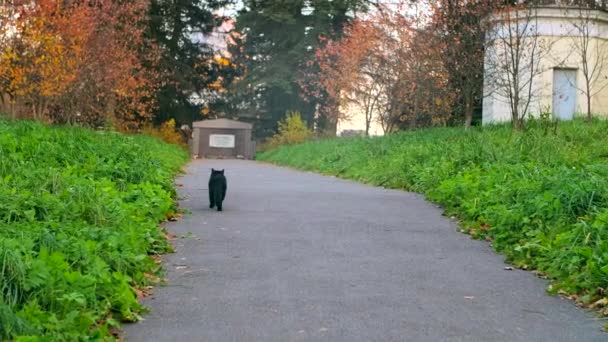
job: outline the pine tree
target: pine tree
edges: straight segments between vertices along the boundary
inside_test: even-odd
[[[236,21],[238,30],[242,35],[233,49],[234,62],[245,70],[243,77],[236,83],[232,85],[230,98],[225,100],[223,104],[227,115],[235,115],[255,123],[257,137],[269,137],[276,131],[277,123],[290,111],[300,111],[304,120],[311,124],[315,123],[315,112],[318,102],[314,100],[304,100],[300,86],[306,75],[307,68],[315,67],[306,62],[313,60],[315,51],[320,43],[320,37],[338,35],[354,14],[365,9],[365,0],[294,0],[272,1],[245,0],[243,9],[238,14]],[[318,130],[335,130],[335,127],[317,127]]]
[[[191,122],[202,118],[201,114],[202,104],[195,97],[205,94],[209,88],[221,75],[222,71],[216,64],[212,63],[214,52],[202,37],[210,32],[221,23],[222,19],[214,15],[212,11],[228,4],[231,0],[152,0],[150,8],[149,35],[162,49],[162,58],[158,68],[164,79],[157,95],[159,104],[155,118],[156,123],[164,122],[173,117],[179,124]]]

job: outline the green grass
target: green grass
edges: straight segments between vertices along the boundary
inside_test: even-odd
[[[506,125],[466,131],[459,128],[441,128],[402,133],[384,137],[322,140],[280,148],[260,154],[257,159],[306,170],[311,170],[391,188],[402,189],[423,193],[431,200],[442,205],[448,215],[457,215],[461,220],[463,229],[476,237],[490,239],[494,248],[505,255],[510,263],[522,268],[539,270],[553,280],[551,291],[564,291],[585,304],[592,304],[603,298],[608,287],[608,121],[596,121],[591,124],[578,121],[560,124],[556,134],[548,133],[537,123],[532,122],[526,133],[514,133]]]
[[[157,225],[175,210],[173,179],[187,159],[186,151],[147,136],[127,136],[111,132],[98,132],[75,128],[49,127],[35,122],[0,121],[0,340],[53,341],[111,340],[111,331],[119,322],[136,320],[143,309],[138,303],[134,289],[151,283],[151,276],[160,270],[151,256],[168,251],[169,246]]]

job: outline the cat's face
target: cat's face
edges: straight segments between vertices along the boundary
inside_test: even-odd
[[[223,175],[224,173],[224,169],[220,170],[216,170],[212,168],[212,175]]]

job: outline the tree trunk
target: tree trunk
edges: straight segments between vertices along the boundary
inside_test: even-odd
[[[511,102],[512,117],[512,121],[513,129],[519,131],[521,130],[523,125],[522,124],[521,120],[524,118],[520,118],[521,114],[519,112],[519,94],[515,93],[514,92]],[[513,87],[517,90],[518,88]],[[517,85],[517,82],[514,83]]]
[[[465,118],[465,129],[469,129],[472,125],[473,113],[472,96],[468,92],[465,96],[465,106],[464,110]]]
[[[414,130],[417,126],[416,114],[412,114],[412,115],[409,121],[409,129]]]
[[[337,135],[337,128],[338,120],[334,117],[329,117],[326,122],[326,126],[324,130],[328,135],[335,136]]]
[[[592,121],[591,104],[591,98],[590,91],[588,90],[586,95],[587,97],[587,119],[590,123]]]
[[[320,114],[316,120],[317,132],[322,135],[336,136],[337,132],[337,126],[338,122],[337,118],[331,115]]]
[[[514,123],[514,129],[518,131],[522,131],[524,127],[524,123],[523,118],[517,118]]]
[[[415,97],[413,109],[411,113],[411,116],[409,120],[409,129],[415,129],[417,125],[417,121],[418,105],[418,101]],[[417,94],[413,95],[416,96],[417,96]]]

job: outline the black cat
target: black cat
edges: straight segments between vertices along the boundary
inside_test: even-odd
[[[217,210],[222,212],[222,203],[225,197],[227,188],[227,183],[226,179],[224,175],[224,170],[218,170],[212,169],[212,170],[208,185],[209,193],[210,209],[217,205]]]

